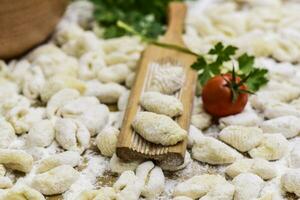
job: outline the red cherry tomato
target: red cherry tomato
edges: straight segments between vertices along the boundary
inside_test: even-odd
[[[231,89],[227,85],[226,79],[227,80],[232,82],[232,78],[231,74],[226,74],[224,75],[219,75],[214,77],[207,81],[203,88],[202,93],[203,106],[206,112],[210,114],[215,117],[222,117],[235,114],[242,112],[248,100],[248,93],[239,93],[239,94],[235,101],[232,101],[232,93]],[[238,88],[245,90],[247,89],[245,85],[242,85]],[[238,83],[242,80],[238,77],[236,77],[236,83]]]

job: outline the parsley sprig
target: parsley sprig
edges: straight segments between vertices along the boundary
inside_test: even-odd
[[[148,37],[155,38],[165,32],[165,25],[167,20],[166,11],[168,3],[175,0],[90,0],[94,5],[95,8],[94,13],[94,19],[104,28],[103,38],[109,38],[118,37],[127,34],[127,32],[116,25],[116,22],[119,20],[125,21],[126,23],[131,24],[134,28]]]
[[[198,80],[202,86],[211,78],[217,75],[221,75],[221,70],[225,62],[229,61],[234,60],[235,55],[238,48],[231,45],[225,46],[220,42],[216,44],[213,48],[208,51],[207,55],[202,55],[196,53],[186,48],[172,44],[160,42],[154,39],[150,38],[143,34],[137,31],[132,27],[122,21],[118,21],[117,25],[124,30],[132,34],[140,37],[142,41],[151,44],[166,48],[172,49],[186,53],[197,57],[196,62],[191,65],[192,68],[198,71]],[[258,68],[254,66],[255,60],[254,56],[251,56],[246,53],[244,53],[236,59],[238,63],[238,72],[233,64],[232,69],[229,73],[231,72],[232,80],[223,79],[227,82],[227,86],[231,89],[232,93],[232,98],[234,102],[240,93],[248,93],[252,94],[258,90],[268,82],[267,76],[268,70],[266,69]],[[247,85],[247,90],[240,89],[242,85]],[[237,77],[241,77],[241,81],[237,82]],[[206,59],[207,56],[214,59]]]

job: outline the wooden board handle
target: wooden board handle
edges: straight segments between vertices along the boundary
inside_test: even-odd
[[[184,29],[185,15],[186,17],[187,8],[185,4],[183,3],[177,2],[173,2],[169,4],[168,11],[168,27],[165,36],[165,38],[168,42],[169,40],[171,41],[182,40],[182,33]]]

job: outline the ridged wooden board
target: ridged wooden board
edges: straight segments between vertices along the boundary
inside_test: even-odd
[[[129,161],[140,159],[151,159],[174,166],[179,165],[183,163],[187,144],[187,141],[185,140],[173,146],[164,146],[150,143],[134,132],[131,125],[137,113],[142,110],[141,106],[139,104],[141,96],[147,89],[149,86],[153,72],[157,66],[154,63],[164,64],[169,62],[178,64],[184,68],[184,75],[185,79],[183,87],[175,95],[183,103],[184,111],[182,115],[174,119],[182,128],[188,131],[190,123],[190,119],[197,76],[196,72],[191,69],[190,65],[195,61],[196,57],[177,51],[159,47],[158,46],[150,45],[144,52],[140,62],[135,82],[132,88],[125,114],[120,134],[119,133],[117,148],[116,152],[118,156],[124,160]],[[182,35],[187,8],[185,4],[176,2],[174,2],[169,5],[169,23],[167,31],[164,37],[159,41],[179,45],[184,47],[184,43],[182,39]]]

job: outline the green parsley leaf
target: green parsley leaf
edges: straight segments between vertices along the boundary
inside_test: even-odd
[[[252,72],[251,70],[249,77],[246,81],[245,83],[249,90],[252,92],[258,91],[260,87],[261,87],[267,84],[268,82],[268,80],[266,76],[268,72],[268,70],[266,69],[252,68]]]
[[[239,70],[244,73],[247,74],[252,70],[254,65],[254,61],[255,57],[254,56],[250,56],[246,53],[245,53],[240,56],[239,56],[237,60],[238,60],[239,66]]]
[[[237,49],[238,48],[230,45],[224,48],[223,44],[219,42],[219,43],[216,44],[214,48],[209,51],[208,53],[212,55],[216,55],[218,56],[216,62],[221,63],[228,61],[232,58],[230,57],[236,54],[235,53]]]

